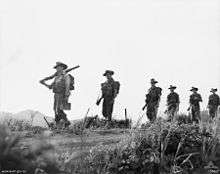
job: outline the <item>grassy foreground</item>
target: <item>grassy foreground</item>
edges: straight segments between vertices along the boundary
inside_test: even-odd
[[[177,122],[169,123],[162,119],[157,120],[154,124],[147,124],[142,126],[142,129],[104,129],[100,128],[95,130],[85,129],[80,132],[68,131],[53,132],[51,131],[26,125],[27,130],[19,129],[20,130],[13,129],[13,126],[5,124],[0,126],[0,171],[13,170],[18,170],[25,171],[29,174],[38,174],[42,173],[47,174],[78,173],[83,174],[156,174],[163,174],[218,173],[218,168],[220,168],[220,148],[217,122],[194,125],[188,123],[188,119],[183,116]]]

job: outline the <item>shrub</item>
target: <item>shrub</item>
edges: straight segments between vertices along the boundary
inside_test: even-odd
[[[114,119],[110,122],[106,121],[108,120],[98,118],[98,116],[94,116],[96,117],[88,117],[84,120],[80,120],[76,122],[71,125],[70,125],[69,129],[71,133],[75,133],[77,135],[81,134],[83,129],[100,129],[108,127],[109,128],[119,128],[121,129],[126,128],[130,128],[131,126],[131,120],[128,119],[124,120],[114,120]]]
[[[19,137],[16,137],[11,134],[9,129],[2,125],[0,125],[0,169],[1,171],[6,170],[25,170],[27,174],[37,173],[40,171],[49,174],[56,174],[60,173],[56,159],[54,156],[54,150],[53,146],[49,144],[44,140],[42,140],[25,149],[22,149],[22,147],[19,142]]]
[[[218,152],[219,147],[219,142],[215,136],[207,129],[200,130],[199,125],[195,125],[170,123],[163,120],[159,120],[144,130],[134,130],[126,139],[115,145],[103,145],[101,144],[91,149],[85,160],[85,166],[90,166],[88,173],[92,173],[96,174],[101,173],[116,174],[114,173],[122,174],[129,173],[136,174],[169,173],[188,173],[204,167],[211,159],[216,165],[219,161]]]

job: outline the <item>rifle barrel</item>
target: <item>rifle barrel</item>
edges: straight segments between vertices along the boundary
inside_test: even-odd
[[[65,72],[67,73],[71,71],[80,67],[78,64],[77,66],[76,66],[72,68],[67,69]]]
[[[46,118],[44,116],[44,119],[50,129],[50,125]]]

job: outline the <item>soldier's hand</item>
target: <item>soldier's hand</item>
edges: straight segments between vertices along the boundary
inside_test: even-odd
[[[98,101],[100,100],[96,101],[96,105],[99,106],[100,102]]]
[[[48,88],[51,89],[52,89],[52,85],[48,85]]]
[[[39,83],[44,84],[45,83],[44,79],[42,80],[40,80]]]
[[[65,97],[69,97],[70,95],[70,91],[68,91],[65,93]]]
[[[112,103],[110,104],[114,103],[115,100],[113,98],[110,103]]]

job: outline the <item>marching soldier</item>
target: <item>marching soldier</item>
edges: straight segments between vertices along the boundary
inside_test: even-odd
[[[144,110],[147,106],[147,110],[146,114],[148,118],[151,121],[149,122],[154,122],[156,119],[159,106],[161,94],[162,94],[162,90],[161,88],[156,86],[157,82],[158,83],[155,79],[151,79],[151,87],[146,95],[145,106],[141,109]]]
[[[198,92],[197,94],[198,88],[194,87],[192,87],[190,91],[193,92],[190,96],[190,101],[189,99],[190,107],[189,106],[188,111],[191,111],[192,121],[196,123],[200,123],[199,122],[201,118],[200,117],[200,102],[202,102],[202,98],[200,94]]]
[[[105,76],[107,79],[107,81],[101,84],[101,88],[102,94],[101,98],[97,100],[96,104],[99,105],[99,104],[103,98],[103,103],[102,112],[103,116],[109,121],[113,120],[112,119],[112,115],[114,103],[115,99],[117,96],[119,92],[120,84],[119,82],[114,80],[112,76],[114,75],[114,72],[110,70],[106,70],[104,74],[102,75]]]
[[[216,94],[217,90],[218,89],[214,89],[212,88],[210,92],[213,93],[209,96],[208,105],[209,115],[211,118],[212,119],[216,117],[219,105],[220,105],[220,99],[218,95]]]
[[[71,105],[68,102],[69,97],[70,95],[70,91],[74,89],[74,78],[69,74],[66,73],[80,66],[78,66],[67,70],[68,66],[65,64],[61,62],[56,62],[56,64],[53,68],[57,70],[56,71],[54,75],[47,77],[40,81],[40,83],[53,90],[54,96],[54,105],[53,110],[54,108],[55,118],[56,124],[57,124],[62,120],[66,121],[65,122],[65,127],[69,126],[70,124],[70,122],[68,121],[66,113],[65,114],[64,110],[70,110]],[[53,83],[50,85],[49,85],[45,83],[47,80],[52,80],[50,79],[54,79]]]
[[[170,93],[167,97],[167,110],[164,112],[167,113],[168,117],[168,121],[172,121],[173,120],[175,115],[178,112],[179,108],[180,99],[179,101],[179,95],[175,92],[174,91],[176,88],[176,86],[169,85],[171,86],[167,89],[170,89]]]

